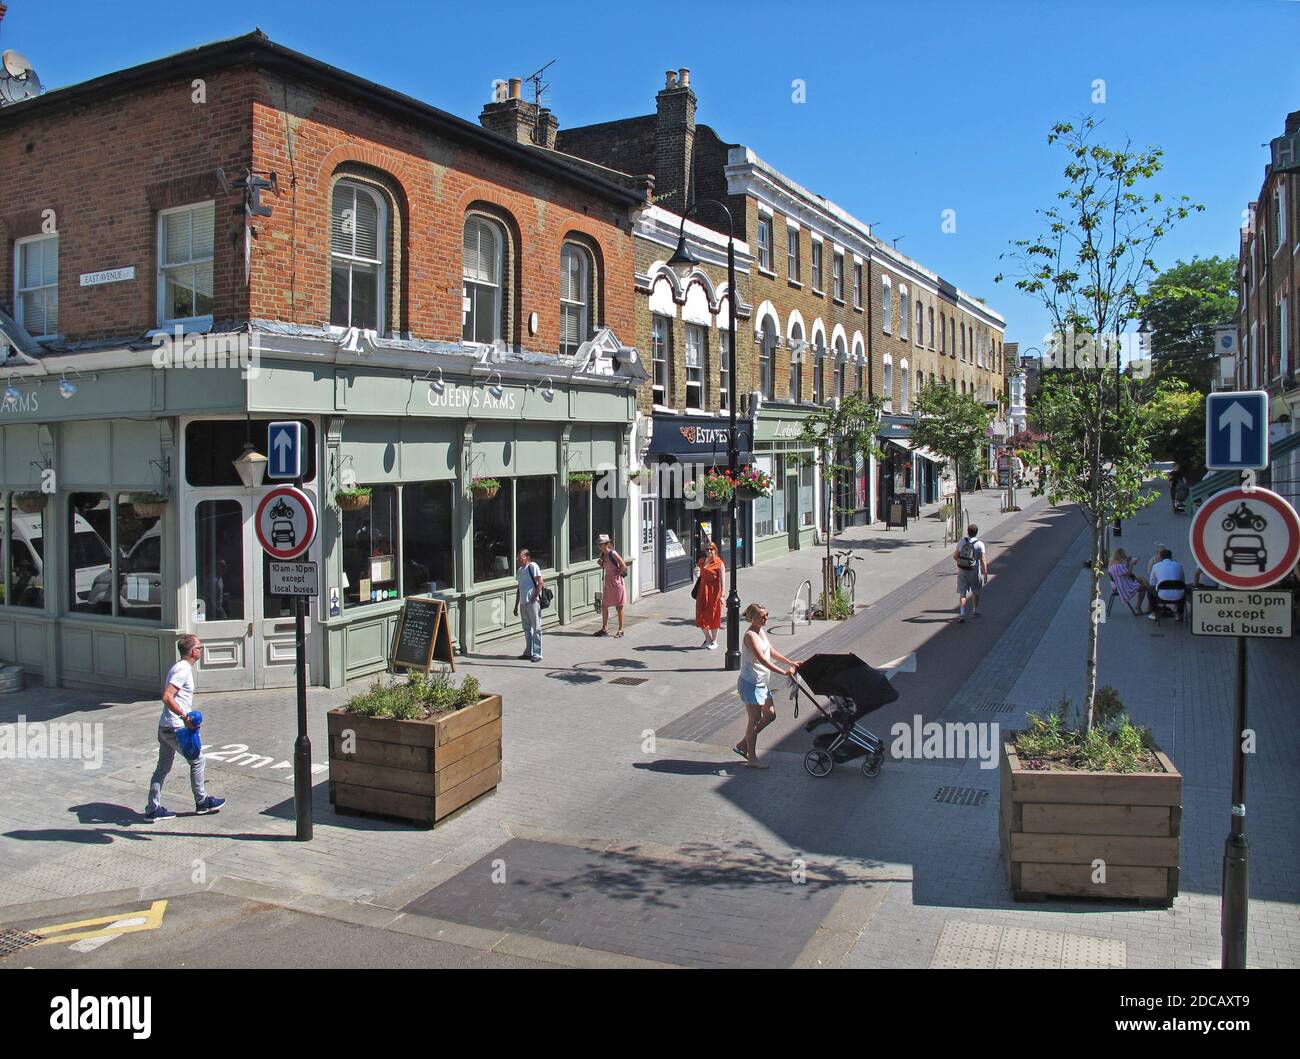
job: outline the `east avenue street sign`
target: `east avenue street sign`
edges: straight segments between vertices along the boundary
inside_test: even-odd
[[[1261,591],[1257,592],[1196,589],[1193,594],[1194,598],[1191,620],[1193,634],[1202,635],[1289,638],[1292,632],[1292,597],[1290,592],[1278,591]]]
[[[271,561],[269,565],[270,579],[270,594],[280,596],[317,596],[319,591],[317,572],[317,564],[313,562],[279,562]]]

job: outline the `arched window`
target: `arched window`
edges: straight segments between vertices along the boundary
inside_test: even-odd
[[[910,324],[910,302],[908,292],[905,286],[900,285],[899,289],[900,323],[899,337],[906,340],[909,336],[908,331]]]
[[[909,392],[910,376],[908,368],[908,363],[905,359],[899,362],[899,395],[898,412],[907,414],[909,407]]]
[[[892,290],[889,276],[882,276],[881,299],[882,319],[882,330],[887,333],[892,332]]]
[[[933,350],[935,343],[935,315],[933,305],[927,308],[928,314],[928,346]]]
[[[825,399],[823,376],[825,355],[824,338],[821,334],[815,333],[813,340],[815,344],[813,380],[813,387],[814,391],[813,398],[815,403],[823,403]]]
[[[960,329],[960,357],[963,362],[967,359],[967,330],[964,322]]]
[[[916,316],[915,343],[919,346],[924,345],[925,341],[925,308],[918,299],[916,306]]]
[[[947,353],[947,320],[946,315],[941,312],[940,315],[939,340],[940,344],[940,353]]]
[[[853,353],[853,359],[855,363],[855,386],[856,390],[859,394],[863,393],[865,358],[864,350],[861,340],[855,337]]]
[[[372,329],[382,334],[385,329],[384,312],[387,206],[382,196],[364,184],[340,179],[334,186],[331,205],[331,301],[330,322],[333,327]]]
[[[760,343],[760,390],[764,397],[770,400],[774,398],[774,356],[778,341],[776,325],[770,316],[765,316],[763,322]]]
[[[841,398],[844,396],[845,378],[847,366],[847,352],[843,337],[836,337],[835,343],[834,388],[834,395]]]
[[[504,295],[505,272],[504,233],[498,223],[481,215],[472,214],[466,218],[463,237],[463,274],[464,308],[463,340],[483,344],[495,344],[503,341]]]
[[[949,319],[949,354],[956,357],[957,352],[956,322],[955,317]]]
[[[801,366],[803,347],[803,334],[802,327],[797,321],[790,324],[790,374],[789,391],[791,400],[797,402],[802,401],[802,373]]]
[[[884,408],[887,412],[892,410],[893,376],[892,359],[889,354],[886,354],[883,362],[883,386]]]
[[[570,355],[576,353],[578,347],[590,337],[592,300],[591,293],[592,268],[590,255],[586,249],[574,243],[566,243],[561,251],[560,304],[561,325],[560,332],[560,353]]]
[[[915,392],[918,396],[925,386],[925,381],[924,372],[919,370],[916,372],[915,383]]]

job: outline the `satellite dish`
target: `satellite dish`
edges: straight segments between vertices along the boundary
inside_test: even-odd
[[[40,95],[42,88],[41,83],[29,60],[16,50],[6,50],[0,57],[0,105],[12,104]]]

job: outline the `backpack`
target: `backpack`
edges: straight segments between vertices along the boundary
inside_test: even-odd
[[[957,565],[960,569],[967,570],[974,569],[977,565],[976,561],[975,546],[979,540],[963,537],[958,549]]]
[[[553,602],[554,596],[553,590],[549,588],[543,588],[539,593],[537,590],[537,575],[533,572],[536,567],[535,563],[530,562],[527,569],[533,582],[536,599],[539,605],[539,611],[545,610]]]

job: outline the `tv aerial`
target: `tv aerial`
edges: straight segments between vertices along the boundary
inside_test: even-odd
[[[0,54],[0,106],[10,105],[40,95],[42,88],[41,82],[29,60],[18,51],[10,49]]]
[[[551,86],[549,82],[543,82],[543,75],[547,69],[557,61],[553,59],[533,73],[524,78],[532,87],[534,97],[533,102],[540,108],[545,99],[545,95]]]

